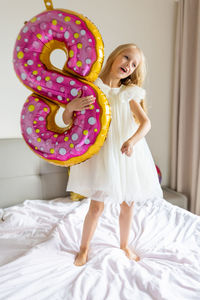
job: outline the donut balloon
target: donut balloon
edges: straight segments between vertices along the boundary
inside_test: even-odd
[[[92,83],[97,78],[102,66],[104,55],[103,41],[100,34],[95,25],[82,15],[72,11],[60,9],[54,9],[51,0],[44,0],[47,10],[34,17],[24,25],[19,34],[15,43],[13,60],[15,72],[22,83],[33,92],[26,101],[21,112],[21,127],[22,135],[27,144],[37,155],[51,163],[62,166],[71,166],[87,159],[99,151],[106,138],[111,118],[111,112],[109,104],[105,96],[99,88]],[[73,112],[73,122],[65,127],[59,127],[55,121],[55,117],[59,109],[77,97],[79,94],[83,97],[93,95],[96,99],[89,109]],[[60,69],[52,65],[50,58],[51,53],[56,49],[62,49],[66,54],[67,59],[63,69]]]

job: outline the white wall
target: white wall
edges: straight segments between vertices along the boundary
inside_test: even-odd
[[[103,38],[105,46],[105,59],[112,50],[118,45],[122,43],[133,42],[143,49],[148,65],[148,73],[145,85],[147,92],[147,100],[152,127],[146,138],[156,163],[160,168],[163,175],[162,185],[167,185],[169,180],[170,141],[171,135],[171,110],[173,79],[173,61],[176,18],[176,9],[177,3],[173,0],[103,0],[99,1],[93,0],[76,0],[72,1],[58,0],[53,0],[54,8],[63,8],[76,11],[88,17],[98,28]],[[15,40],[24,22],[45,9],[45,7],[42,0],[26,1],[28,0],[20,0],[16,1],[1,1],[0,20],[1,53],[0,58],[1,73],[0,88],[1,92],[0,103],[0,138],[6,138],[21,137],[20,128],[20,113],[25,100],[30,93],[28,89],[19,82],[14,72],[12,62],[12,56]]]

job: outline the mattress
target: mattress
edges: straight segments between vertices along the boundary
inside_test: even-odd
[[[172,204],[161,198],[154,198],[143,203],[135,203],[129,241],[129,246],[142,258],[137,262],[129,259],[119,247],[119,218],[120,206],[113,204],[106,204],[91,242],[87,263],[83,266],[77,266],[73,264],[75,256],[79,249],[84,219],[89,207],[90,199],[88,198],[78,202],[71,202],[69,197],[46,200],[27,200],[20,204],[0,210],[0,300],[62,300],[153,300],[171,300],[175,299],[182,300],[200,300],[200,217]]]

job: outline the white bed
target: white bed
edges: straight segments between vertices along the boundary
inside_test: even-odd
[[[25,201],[21,189],[15,191],[18,199],[21,194],[22,200],[16,203],[15,199],[11,200],[14,191],[7,190],[10,201],[6,208],[5,181],[14,182],[8,176],[4,179],[2,171],[0,182],[2,188],[1,197],[2,207],[0,211],[0,300],[64,300],[162,300],[200,300],[200,217],[193,214],[162,199],[150,199],[144,204],[135,204],[132,226],[129,240],[131,245],[141,258],[140,262],[131,261],[126,257],[123,251],[119,249],[119,228],[118,219],[120,207],[113,204],[106,204],[92,240],[87,264],[81,267],[77,267],[72,263],[79,248],[83,222],[89,206],[90,199],[85,199],[79,202],[72,202],[67,195],[58,195],[59,198],[48,200],[42,200],[42,197],[29,199],[28,193]],[[54,192],[60,190],[57,183],[54,187]],[[10,140],[7,144],[15,142]]]

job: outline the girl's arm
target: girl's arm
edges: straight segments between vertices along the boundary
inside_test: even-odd
[[[91,96],[83,97],[78,97],[74,99],[74,100],[67,104],[63,113],[62,117],[65,124],[68,125],[73,122],[73,111],[80,111],[85,109],[89,109],[91,104],[95,102],[95,98],[92,94]]]
[[[129,101],[131,110],[136,116],[140,123],[140,125],[139,127],[132,137],[129,138],[133,145],[135,144],[142,138],[146,135],[151,128],[151,124],[150,120],[142,108],[140,104],[139,104],[134,100]]]
[[[132,112],[135,114],[138,119],[140,123],[140,125],[136,132],[126,141],[123,144],[121,148],[122,155],[124,152],[127,156],[131,156],[133,152],[133,147],[140,139],[144,137],[151,128],[151,123],[149,119],[144,111],[140,105],[134,100],[132,100],[128,103],[130,103],[130,107]]]

